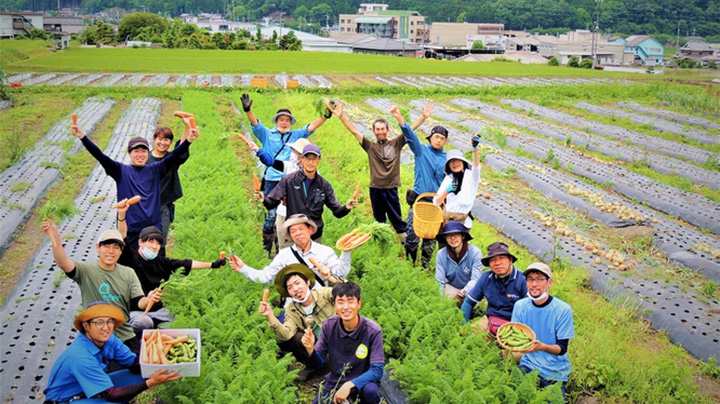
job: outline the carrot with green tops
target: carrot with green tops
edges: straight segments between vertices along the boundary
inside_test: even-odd
[[[357,186],[353,194],[353,199],[357,199],[359,195],[361,186],[361,181],[359,181]]]

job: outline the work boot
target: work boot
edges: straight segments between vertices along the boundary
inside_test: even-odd
[[[412,250],[407,248],[405,249],[406,253],[406,259],[412,263],[413,265],[414,266],[417,259],[417,250]]]
[[[271,258],[272,249],[274,242],[275,235],[273,234],[263,234],[263,246],[265,250],[266,250],[268,254],[268,258]]]
[[[314,377],[318,376],[321,372],[322,368],[311,368],[305,367],[305,369],[301,370],[297,375],[294,380],[294,381],[299,382],[304,382],[314,378]]]
[[[423,268],[427,270],[429,267],[430,262],[432,255],[432,251],[428,251],[425,249],[423,249],[421,255],[421,264]]]

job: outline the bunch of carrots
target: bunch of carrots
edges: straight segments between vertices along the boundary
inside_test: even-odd
[[[343,236],[337,241],[335,246],[338,250],[345,251],[349,251],[354,249],[365,243],[367,241],[372,237],[372,234],[363,232],[358,230],[355,230]]]
[[[184,343],[190,342],[190,338],[186,335],[175,338],[163,333],[157,328],[154,332],[145,334],[141,354],[141,362],[151,364],[171,364],[179,360],[172,361],[168,359],[168,353],[177,346],[181,348]],[[184,348],[187,355],[188,362],[195,362],[195,357],[190,355],[188,348]],[[194,339],[191,345],[195,350]]]

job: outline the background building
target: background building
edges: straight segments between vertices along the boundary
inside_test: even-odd
[[[399,10],[388,10],[386,4],[374,3],[362,3],[357,14],[340,14],[339,19],[340,33],[355,33],[373,35],[382,38],[389,38],[397,40],[402,40],[419,44],[427,42],[428,32],[425,22],[425,17],[415,11]]]
[[[0,38],[13,38],[17,36],[30,36],[30,31],[34,28],[43,29],[43,13],[25,12],[21,13],[9,12],[0,12]]]

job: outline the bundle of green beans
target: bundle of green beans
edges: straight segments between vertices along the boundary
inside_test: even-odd
[[[497,337],[501,342],[511,350],[522,351],[529,348],[532,344],[532,337],[525,331],[512,325],[509,325],[498,332]]]
[[[196,341],[192,338],[188,338],[188,341],[177,344],[172,347],[168,353],[167,358],[170,363],[177,363],[194,362],[196,361],[197,345]]]

